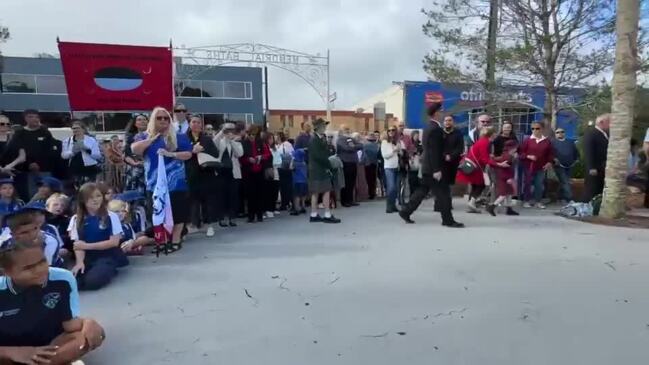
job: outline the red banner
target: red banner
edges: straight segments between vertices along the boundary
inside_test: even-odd
[[[173,102],[172,50],[167,47],[159,47],[59,42],[59,48],[67,89],[71,109],[77,111],[109,111],[150,110],[157,106],[161,106],[171,110]]]

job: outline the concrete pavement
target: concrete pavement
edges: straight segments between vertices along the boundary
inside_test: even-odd
[[[108,333],[104,347],[86,359],[87,364],[395,364],[633,364],[645,364],[649,356],[649,293],[646,282],[649,272],[649,231],[595,226],[554,217],[547,212],[524,212],[521,217],[462,214],[463,202],[456,201],[456,218],[469,226],[463,230],[442,228],[438,214],[432,212],[432,202],[428,200],[414,216],[417,225],[404,225],[397,215],[385,215],[383,202],[367,203],[337,212],[342,225],[308,224],[305,217],[282,216],[260,224],[243,224],[232,230],[219,230],[213,239],[197,237],[186,243],[184,250],[168,257],[137,257],[106,290],[81,295],[82,312],[101,321]]]

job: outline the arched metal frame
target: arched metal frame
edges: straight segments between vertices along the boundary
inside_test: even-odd
[[[242,43],[236,44],[185,48],[185,46],[174,48],[174,56],[181,57],[185,60],[191,61],[191,63],[184,62],[177,66],[184,75],[191,79],[196,77],[207,69],[192,67],[196,65],[212,67],[233,64],[246,64],[250,67],[262,65],[270,65],[288,71],[299,77],[314,89],[325,103],[327,112],[327,119],[331,121],[331,103],[336,97],[330,93],[330,59],[328,49],[326,57],[319,54],[314,55],[257,43]]]

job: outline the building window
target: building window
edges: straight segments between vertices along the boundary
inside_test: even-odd
[[[253,114],[249,113],[246,113],[246,124],[250,124],[254,123],[254,119]]]
[[[293,128],[294,126],[294,117],[293,115],[289,115],[288,118],[289,124],[289,128]]]
[[[224,99],[252,99],[252,82],[228,81],[194,80],[179,79],[174,81],[175,96]]]
[[[310,118],[312,122],[316,120],[317,119],[315,115],[311,115]]]
[[[36,78],[36,92],[39,94],[59,94],[63,95],[67,94],[67,91],[64,76],[48,75],[37,75]]]
[[[286,115],[280,115],[280,120],[282,127],[282,128],[286,128],[287,126]]]
[[[370,127],[370,122],[369,118],[366,117],[364,121],[364,127],[365,125],[364,129],[365,131],[369,131]]]
[[[2,91],[8,93],[36,93],[36,80],[34,75],[10,74],[1,74],[2,87]]]
[[[224,91],[223,86],[224,82],[220,81],[202,81],[202,97],[209,98],[224,98]]]

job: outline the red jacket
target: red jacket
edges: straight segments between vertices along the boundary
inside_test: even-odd
[[[266,167],[272,167],[267,162],[271,159],[272,155],[268,143],[263,143],[259,148],[256,141],[245,140],[242,144],[243,144],[244,154],[239,160],[242,166],[242,171],[245,175],[247,172],[258,173],[262,171]],[[253,163],[249,161],[249,158],[256,158],[260,155],[260,159],[259,163]]]
[[[484,180],[483,173],[488,165],[493,165],[494,163],[490,155],[490,148],[491,142],[489,137],[483,136],[474,144],[470,148],[465,157],[475,163],[477,167],[471,174],[465,175],[462,171],[458,171],[456,179],[458,183],[480,185],[484,185],[485,181]]]
[[[545,165],[554,161],[554,154],[550,139],[544,137],[541,140],[531,137],[524,140],[520,148],[520,157],[525,167],[528,171],[535,172],[542,170]],[[536,156],[536,161],[531,160],[527,157],[530,156]]]

